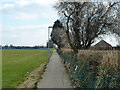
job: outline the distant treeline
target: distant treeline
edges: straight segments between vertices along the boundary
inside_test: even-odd
[[[9,45],[11,46],[5,45],[7,46],[2,46],[2,49],[37,49],[46,48],[46,46],[17,46]]]

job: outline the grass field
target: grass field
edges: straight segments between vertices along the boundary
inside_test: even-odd
[[[9,50],[2,50],[2,87],[5,88],[13,88],[15,87],[24,81],[24,79],[29,73],[26,72],[30,72],[34,69],[40,66],[40,64],[45,63],[43,62],[48,62],[47,58],[48,54],[47,48],[46,50],[44,49],[37,49],[39,50],[35,49],[37,50],[33,49],[34,50],[30,49],[32,50],[23,49],[19,50],[20,49],[11,49]]]

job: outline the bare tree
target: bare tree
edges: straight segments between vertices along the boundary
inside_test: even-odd
[[[120,46],[120,3],[117,7],[118,10],[117,15],[118,16],[115,24],[116,28],[113,32],[117,33],[116,34],[116,37],[118,42],[118,46]]]
[[[70,45],[74,51],[75,54],[77,54],[79,49],[86,49],[90,47],[93,42],[94,44],[94,39],[100,35],[102,35],[112,31],[113,30],[115,25],[114,24],[117,18],[117,14],[118,10],[117,11],[116,6],[118,3],[119,2],[109,3],[106,4],[102,2],[98,3],[90,2],[58,2],[54,7],[58,12],[61,17],[62,22],[64,23],[66,32],[68,39]]]

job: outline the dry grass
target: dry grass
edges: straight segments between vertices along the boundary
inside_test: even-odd
[[[81,58],[88,61],[90,65],[91,64],[93,66],[94,66],[98,65],[102,68],[106,67],[112,70],[113,71],[117,71],[118,69],[118,52],[120,51],[115,51],[111,50],[110,52],[110,50],[106,50],[102,51],[98,50],[94,51],[96,50],[79,50],[79,52],[77,56],[79,58]],[[64,53],[68,53],[66,54],[72,55],[72,50],[70,49],[62,49],[60,50]]]
[[[62,53],[67,53],[72,52],[72,49],[67,48],[69,49],[67,49],[63,48],[61,49]]]
[[[118,69],[118,52],[106,52],[103,56],[102,62],[101,63],[101,67],[105,67],[105,66],[109,68],[114,71],[117,71]]]
[[[104,50],[105,51],[95,50],[79,50],[79,52],[77,56],[79,58],[79,62],[78,60],[77,63],[73,66],[78,66],[78,69],[80,73],[76,73],[76,77],[83,73],[82,71],[84,71],[84,73],[89,72],[90,70],[90,72],[87,77],[83,80],[78,78],[77,79],[73,77],[72,77],[74,81],[75,82],[73,82],[76,87],[78,87],[82,85],[81,82],[83,82],[84,84],[90,81],[89,80],[88,78],[91,78],[93,74],[96,85],[94,88],[110,87],[109,88],[119,87],[119,83],[118,80],[119,76],[117,76],[118,74],[119,71],[118,71],[120,67],[117,66],[119,66],[118,63],[120,63],[120,51]],[[69,55],[73,55],[73,51],[70,49],[61,49],[61,52],[64,53],[65,53]],[[70,69],[73,74],[75,72],[72,72],[72,68],[75,68],[73,67]],[[108,82],[109,80],[109,83],[106,84],[106,82]],[[87,64],[87,68],[86,66]],[[79,86],[78,84],[79,82]],[[84,67],[86,68],[83,68]],[[117,75],[116,74],[117,72]],[[90,74],[92,75],[89,75]]]

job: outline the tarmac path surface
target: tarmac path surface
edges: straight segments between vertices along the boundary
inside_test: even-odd
[[[73,88],[69,77],[64,66],[61,61],[61,59],[57,52],[55,51],[57,50],[54,50],[49,63],[48,64],[44,73],[41,80],[38,82],[37,87],[38,88]]]

